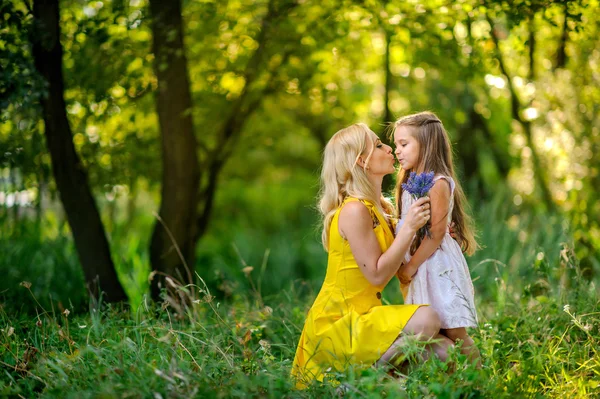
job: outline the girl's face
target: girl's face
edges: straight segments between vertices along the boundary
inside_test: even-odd
[[[374,143],[375,147],[369,160],[368,166],[368,170],[371,174],[376,175],[385,175],[390,174],[395,172],[394,164],[395,162],[391,147],[387,145],[383,144],[378,137]]]
[[[408,126],[399,126],[394,133],[394,143],[396,147],[395,154],[402,168],[406,171],[416,168],[419,157],[420,146],[413,134],[413,128]]]

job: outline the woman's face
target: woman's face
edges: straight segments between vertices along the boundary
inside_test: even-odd
[[[394,133],[394,143],[396,147],[395,154],[402,168],[407,171],[415,168],[418,162],[420,146],[413,134],[413,128],[408,126],[399,126]]]
[[[385,144],[383,144],[379,138],[376,138],[373,151],[368,163],[368,172],[374,175],[385,175],[390,174],[395,172],[394,164],[395,162],[391,147]]]

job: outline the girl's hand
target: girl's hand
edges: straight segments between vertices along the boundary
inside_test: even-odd
[[[421,227],[425,225],[430,218],[431,215],[429,197],[424,197],[419,199],[414,203],[411,206],[407,214],[406,220],[404,224],[405,225],[415,232]]]

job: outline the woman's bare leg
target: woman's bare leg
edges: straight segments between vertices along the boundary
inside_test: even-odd
[[[440,332],[447,337],[455,343],[459,340],[462,341],[461,353],[465,354],[479,369],[481,366],[481,362],[480,353],[472,338],[468,334],[465,328],[455,328],[451,329],[444,329]]]
[[[406,324],[401,334],[375,364],[380,365],[391,363],[394,357],[401,353],[401,348],[406,345],[408,340],[413,339],[420,341],[426,341],[434,338],[437,342],[427,345],[428,352],[432,352],[444,361],[447,359],[448,348],[454,344],[446,337],[439,334],[440,320],[436,311],[429,307],[420,307]],[[427,353],[423,360],[428,358],[430,354]]]

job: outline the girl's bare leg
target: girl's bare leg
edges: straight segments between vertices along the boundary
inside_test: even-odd
[[[461,352],[465,355],[475,364],[477,368],[481,368],[481,360],[480,353],[472,338],[468,334],[465,328],[455,328],[451,329],[444,329],[440,332],[447,337],[455,343],[459,340],[463,341],[462,342]]]
[[[454,345],[453,341],[452,341],[442,334],[438,334],[434,339],[438,341],[429,346],[434,354],[443,361],[446,362],[448,357],[448,349]]]
[[[413,339],[424,341],[435,339],[437,342],[427,345],[427,351],[432,352],[444,361],[447,359],[448,348],[453,345],[452,341],[446,337],[439,334],[440,320],[438,314],[431,307],[420,307],[411,318],[405,326],[401,334],[376,363],[377,366],[393,362],[393,358],[402,352],[402,347],[407,344],[408,340]],[[426,360],[429,356],[429,353],[427,353],[422,360]]]

